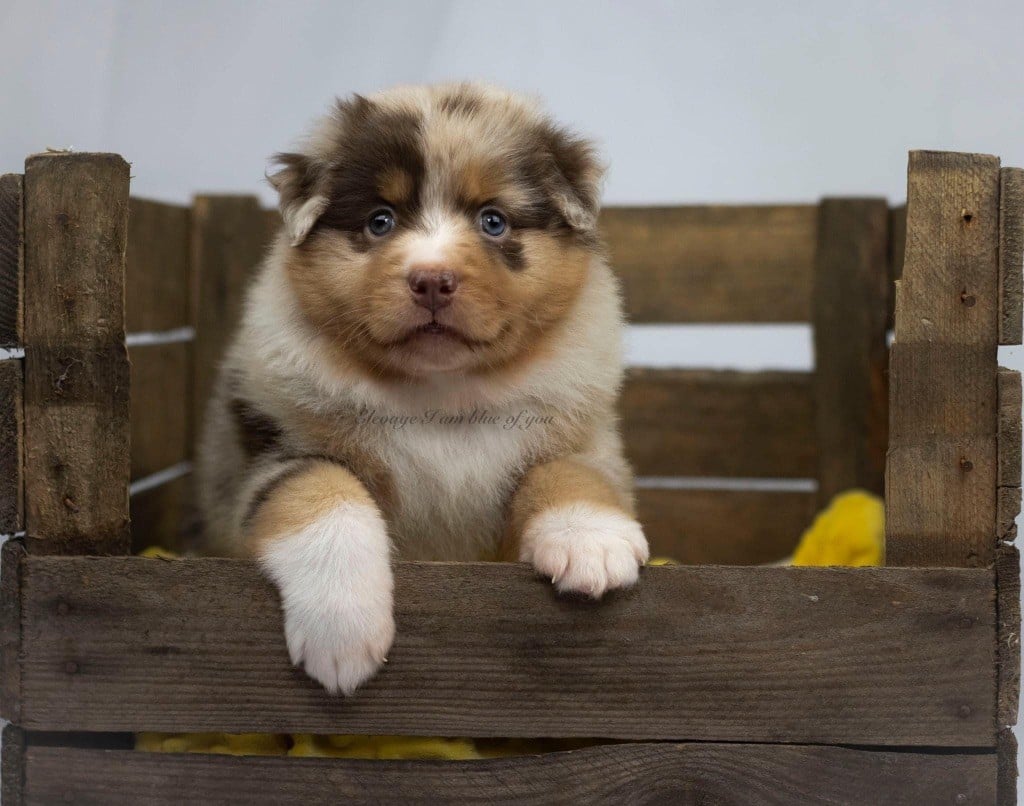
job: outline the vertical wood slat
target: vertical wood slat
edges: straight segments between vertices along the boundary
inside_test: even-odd
[[[23,244],[23,177],[17,174],[0,175],[0,346],[16,346],[22,344],[22,327],[23,313],[22,302],[23,280],[22,266]]]
[[[2,737],[2,759],[0,759],[0,802],[5,806],[21,806],[24,802],[25,768],[25,742],[23,730],[13,725],[6,725],[3,730]]]
[[[1024,295],[1024,216],[1024,168],[1003,168],[1001,172],[1000,207],[1000,300],[999,343],[1003,345],[1017,345],[1022,343],[1022,321],[1024,317],[1022,302]]]
[[[54,153],[29,157],[25,172],[25,523],[29,553],[87,554],[120,554],[128,551],[129,413],[129,369],[124,337],[124,281],[129,179],[129,165],[118,155]]]
[[[18,723],[21,717],[21,590],[21,560],[24,555],[24,545],[22,539],[8,539],[0,549],[0,717]]]
[[[237,323],[247,281],[257,266],[262,255],[268,231],[267,215],[261,208],[255,196],[224,196],[207,195],[196,197],[193,202],[191,245],[193,319],[196,330],[193,414],[194,433],[201,436],[203,413],[216,376],[217,367]]]
[[[888,360],[886,338],[889,289],[889,208],[885,199],[852,199],[830,198],[820,203],[812,310],[815,351],[814,393],[818,451],[819,506],[824,506],[835,495],[847,489],[862,488],[878,494],[883,493],[887,427],[888,386],[887,377]]]
[[[997,457],[997,411],[996,364],[999,301],[998,276],[999,158],[982,155],[911,151],[908,176],[907,240],[903,271],[896,296],[896,339],[890,354],[890,436],[886,480],[887,564],[919,566],[983,566],[992,563],[995,548]]]
[[[0,360],[0,534],[13,534],[21,531],[23,526],[23,362],[19,360]]]

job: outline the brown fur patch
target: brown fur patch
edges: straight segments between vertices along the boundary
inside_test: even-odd
[[[239,442],[247,456],[251,459],[279,448],[283,434],[280,424],[256,408],[253,404],[239,398],[235,398],[230,401],[229,407],[239,435]]]
[[[303,470],[280,479],[250,518],[246,536],[248,545],[255,554],[259,554],[267,542],[295,533],[305,528],[342,503],[349,502],[374,507],[373,499],[352,473],[337,464],[324,461],[313,461]]]

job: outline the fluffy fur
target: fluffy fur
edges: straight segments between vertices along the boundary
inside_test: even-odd
[[[396,90],[338,103],[296,153],[283,154],[271,180],[279,191],[284,229],[258,273],[208,411],[200,464],[202,509],[211,547],[229,555],[256,556],[281,591],[291,658],[330,690],[350,691],[378,668],[392,636],[390,559],[467,560],[501,557],[532,562],[562,590],[596,596],[633,583],[648,549],[633,515],[630,471],[623,457],[613,408],[621,379],[621,308],[618,289],[596,235],[601,167],[590,144],[556,126],[531,101],[490,87],[460,85]],[[426,304],[409,277],[415,274],[455,277],[458,287],[440,303]],[[498,235],[482,229],[481,215],[497,210],[509,226]],[[384,209],[394,228],[377,234],[369,222]]]

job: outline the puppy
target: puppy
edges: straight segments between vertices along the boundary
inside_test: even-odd
[[[635,584],[649,548],[633,510],[630,470],[623,456],[614,407],[622,376],[620,345],[623,322],[618,288],[600,245],[597,227],[602,170],[591,144],[555,125],[531,101],[487,86],[461,85],[399,89],[339,102],[295,153],[280,154],[271,181],[278,191],[284,227],[250,288],[242,322],[226,357],[207,416],[199,467],[201,504],[211,546],[220,553],[254,557],[280,591],[290,659],[331,692],[351,693],[383,664],[394,637],[391,560],[518,560],[530,563],[562,592],[601,597],[606,591]]]

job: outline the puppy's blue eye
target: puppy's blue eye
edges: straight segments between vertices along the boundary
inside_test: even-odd
[[[499,237],[505,233],[508,227],[508,222],[504,215],[495,209],[484,209],[480,215],[480,226],[482,231],[487,235],[491,237]]]
[[[376,237],[381,237],[387,234],[393,230],[395,226],[395,221],[394,214],[389,209],[380,209],[373,212],[370,216],[367,222],[367,228],[370,234]]]

